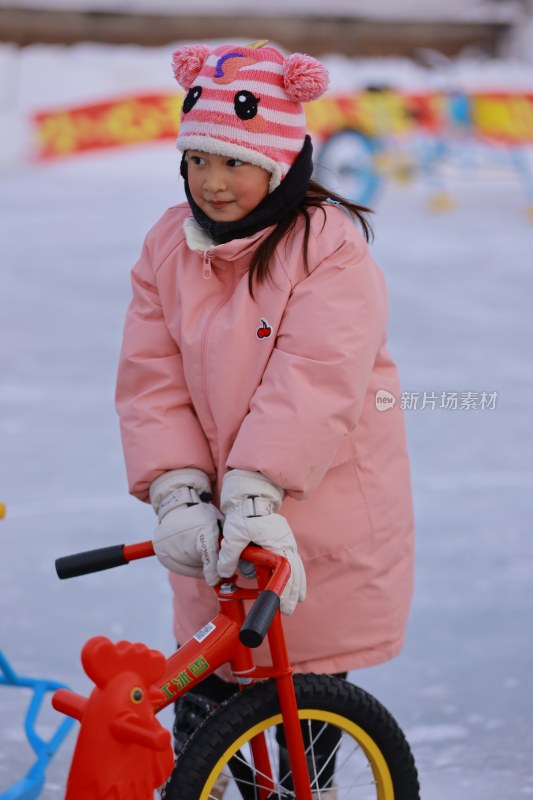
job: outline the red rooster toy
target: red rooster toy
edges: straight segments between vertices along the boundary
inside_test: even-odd
[[[68,781],[65,800],[152,800],[154,789],[163,784],[171,772],[174,761],[170,733],[162,727],[155,717],[153,707],[161,702],[163,695],[155,683],[162,676],[166,660],[160,652],[148,649],[145,645],[122,641],[114,644],[105,637],[96,637],[89,640],[83,648],[81,657],[84,670],[96,685],[88,699],[63,688],[55,692],[52,703],[56,710],[78,719],[81,723]]]

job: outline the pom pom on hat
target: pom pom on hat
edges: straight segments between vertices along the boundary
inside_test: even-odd
[[[295,53],[288,57],[285,63],[283,76],[285,88],[288,96],[292,101],[307,102],[318,99],[326,90],[328,86],[328,73],[325,67],[318,61],[312,57],[301,53]]]
[[[207,45],[199,44],[186,45],[174,52],[172,59],[172,68],[176,80],[186,91],[192,86],[205,63],[211,51]]]

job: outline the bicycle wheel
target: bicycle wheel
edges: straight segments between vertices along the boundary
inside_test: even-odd
[[[372,696],[344,680],[322,675],[297,675],[294,680],[314,799],[319,800],[419,800],[419,784],[414,760],[404,734],[387,710]],[[233,697],[221,705],[195,732],[178,757],[174,770],[163,792],[164,800],[257,800],[259,788],[268,786],[263,775],[254,769],[249,741],[263,731],[267,742],[275,788],[270,790],[269,799],[294,798],[290,773],[284,752],[280,710],[274,682],[269,680]]]

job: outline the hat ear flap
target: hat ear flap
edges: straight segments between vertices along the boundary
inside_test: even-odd
[[[329,80],[328,71],[319,61],[312,57],[301,53],[294,53],[286,59],[283,74],[284,83],[287,94],[292,101],[307,102],[318,99],[327,89]]]
[[[211,52],[210,48],[207,45],[198,44],[194,45],[185,45],[174,52],[172,59],[172,66],[174,75],[177,82],[186,90],[191,88]]]

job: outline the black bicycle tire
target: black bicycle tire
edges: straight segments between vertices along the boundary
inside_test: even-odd
[[[414,759],[404,733],[387,709],[369,693],[343,679],[324,675],[295,675],[295,685],[298,707],[302,709],[319,709],[337,714],[359,726],[375,743],[383,755],[391,775],[395,800],[420,800],[418,777]],[[279,712],[279,704],[274,681],[270,680],[258,684],[243,693],[237,694],[219,706],[198,728],[180,753],[173,772],[163,792],[163,800],[198,800],[212,771],[218,760],[238,738],[251,728]]]

